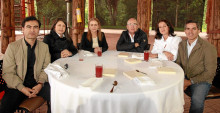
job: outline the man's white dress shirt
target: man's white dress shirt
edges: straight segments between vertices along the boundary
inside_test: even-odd
[[[190,55],[192,50],[196,44],[196,43],[198,39],[198,37],[193,43],[192,42],[190,46],[188,41],[187,40],[187,45],[188,55],[188,59]]]
[[[134,33],[133,38],[129,32],[129,34],[130,38],[132,43],[134,43],[134,38],[135,34]]]

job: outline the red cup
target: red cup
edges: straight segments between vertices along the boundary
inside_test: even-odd
[[[102,57],[102,51],[98,51],[97,55],[100,57],[101,55]]]
[[[97,54],[100,58],[102,55],[102,47],[99,47],[99,49],[97,53]]]
[[[96,76],[97,78],[101,78],[102,76],[103,70],[103,66],[100,64],[96,64]]]
[[[144,60],[147,61],[149,60],[149,51],[144,51]]]

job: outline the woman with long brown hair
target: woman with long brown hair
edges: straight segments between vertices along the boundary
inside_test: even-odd
[[[73,42],[68,33],[67,27],[67,23],[61,18],[57,18],[54,22],[51,29],[50,34],[49,34],[45,36],[43,42],[47,43],[49,47],[49,49],[51,56],[51,62],[52,62],[60,58],[64,58],[67,57],[72,56],[77,53],[77,50],[73,44]]]
[[[88,32],[85,32],[83,33],[80,47],[81,49],[86,50],[88,51],[97,53],[100,48],[101,46],[102,48],[102,52],[106,51],[108,48],[108,44],[107,44],[105,36],[103,32],[101,32],[101,28],[100,21],[96,18],[91,18],[88,23]]]

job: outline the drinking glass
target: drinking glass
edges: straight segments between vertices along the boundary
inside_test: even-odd
[[[78,53],[79,61],[83,61],[84,59],[84,51],[82,50],[78,50]]]
[[[99,49],[97,53],[97,54],[100,58],[102,55],[102,47],[99,47]]]
[[[95,68],[96,72],[95,70],[96,74],[97,79],[98,78],[101,78],[102,77],[103,69],[103,65],[101,64],[96,64]]]
[[[149,52],[150,51],[146,50],[144,52],[144,60],[147,61],[149,60]]]

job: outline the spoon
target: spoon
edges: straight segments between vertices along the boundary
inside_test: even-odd
[[[148,74],[143,72],[142,72],[138,70],[135,71],[145,74],[146,75]]]
[[[114,81],[112,89],[111,88],[110,93],[113,93],[114,86],[117,86],[118,82],[116,81]]]

